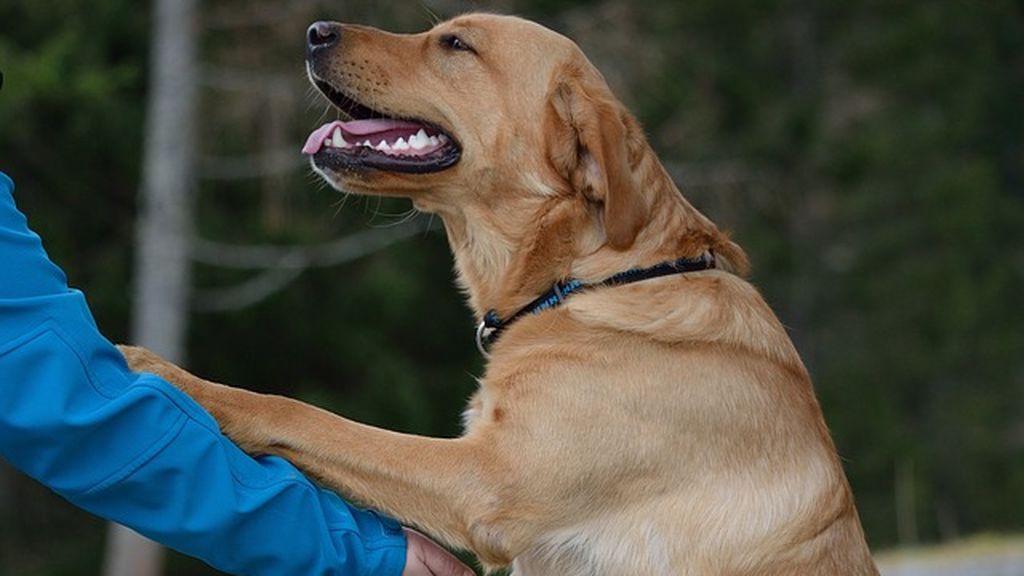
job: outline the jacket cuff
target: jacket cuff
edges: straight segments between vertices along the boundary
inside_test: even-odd
[[[396,521],[371,510],[362,509],[346,504],[334,492],[322,491],[321,497],[331,501],[326,508],[334,510],[347,509],[348,525],[337,527],[349,537],[357,538],[358,542],[351,542],[349,548],[360,544],[365,552],[364,560],[360,564],[365,567],[366,575],[379,576],[400,576],[405,567],[407,551],[407,540],[401,525]]]

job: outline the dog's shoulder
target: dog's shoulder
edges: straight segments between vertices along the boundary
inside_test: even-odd
[[[756,289],[744,279],[726,272],[710,271],[703,273],[657,279],[615,288],[584,293],[566,303],[567,310],[578,321],[586,325],[641,335],[655,341],[673,344],[717,344],[746,349],[785,365],[803,370],[799,356],[784,327]]]

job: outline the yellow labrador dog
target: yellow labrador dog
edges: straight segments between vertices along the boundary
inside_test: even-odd
[[[453,440],[422,437],[368,427],[287,398],[262,395],[201,380],[138,348],[124,348],[133,368],[158,373],[183,388],[214,415],[226,433],[251,453],[282,455],[325,484],[478,556],[488,569],[511,565],[519,576],[812,575],[876,575],[849,488],[804,366],[781,324],[744,275],[747,264],[744,252],[683,198],[646,141],[637,122],[614,97],[602,77],[573,42],[537,24],[511,17],[467,14],[415,35],[397,35],[361,26],[316,22],[308,32],[308,74],[313,83],[349,120],[329,123],[314,132],[304,148],[317,172],[338,189],[361,194],[407,196],[418,209],[443,218],[462,287],[480,324],[478,340],[490,349],[486,372],[466,414],[466,434]]]

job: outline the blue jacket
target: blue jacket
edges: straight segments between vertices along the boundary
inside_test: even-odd
[[[214,420],[188,396],[155,375],[131,373],[119,352],[99,333],[81,292],[68,288],[64,274],[49,259],[12,199],[13,181],[0,172],[0,456],[79,507],[124,525],[231,574],[282,576],[355,575],[397,576],[404,568],[406,542],[400,527],[392,520],[348,506],[334,494],[317,488],[286,461],[272,457],[251,459],[220,433]]]

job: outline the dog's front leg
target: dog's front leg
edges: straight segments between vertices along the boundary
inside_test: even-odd
[[[120,347],[133,370],[157,373],[190,395],[213,415],[226,435],[251,454],[274,454],[285,458],[325,485],[397,518],[404,523],[415,525],[452,545],[474,551],[488,565],[506,565],[511,559],[509,553],[489,535],[474,535],[473,529],[494,504],[497,484],[504,475],[499,460],[493,458],[486,447],[470,438],[436,439],[392,432],[357,423],[295,400],[277,396],[263,395],[202,380],[142,348]]]

